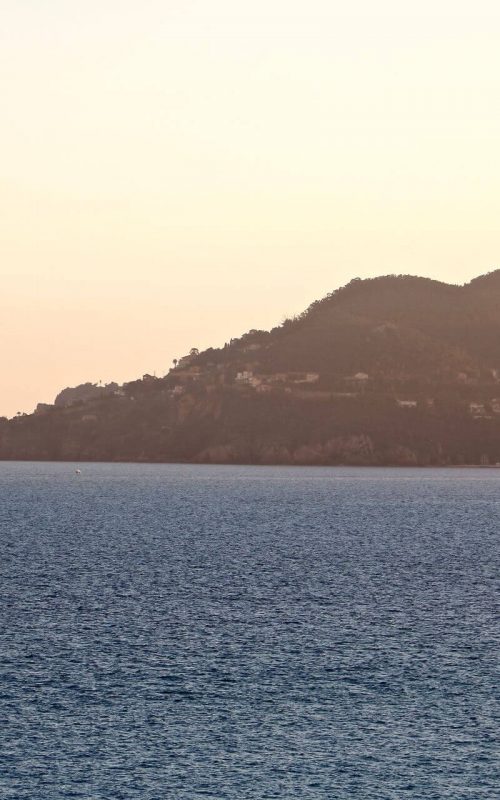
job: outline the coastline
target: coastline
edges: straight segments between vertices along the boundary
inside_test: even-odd
[[[170,460],[140,460],[118,459],[114,460],[96,459],[92,460],[86,459],[81,460],[70,458],[66,459],[22,458],[0,458],[0,464],[20,463],[73,464],[77,465],[88,464],[103,464],[110,465],[117,464],[160,466],[164,465],[179,466],[214,467],[255,467],[259,468],[278,467],[296,468],[373,469],[377,470],[390,468],[407,470],[430,469],[434,470],[447,469],[460,470],[465,469],[488,470],[500,470],[500,463],[494,464],[413,464],[383,463],[376,464],[370,463],[359,463],[355,464],[343,463],[328,464],[322,463],[285,463],[281,462],[265,463],[242,461],[216,461],[210,462]]]

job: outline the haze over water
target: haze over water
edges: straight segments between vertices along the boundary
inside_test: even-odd
[[[498,658],[500,639],[498,616],[500,473],[494,470],[204,467],[167,465],[83,464],[80,476],[70,464],[0,463],[0,715],[2,722],[0,796],[19,800],[205,798],[334,798],[338,800],[492,800],[498,796]]]

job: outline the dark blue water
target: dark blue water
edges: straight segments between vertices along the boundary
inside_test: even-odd
[[[101,465],[83,465],[80,477],[69,464],[5,464],[0,464],[0,798],[37,800],[72,798],[216,799],[273,798],[496,800],[500,795],[498,757],[500,471]]]

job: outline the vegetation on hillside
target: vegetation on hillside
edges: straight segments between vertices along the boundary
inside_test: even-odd
[[[312,305],[303,313],[268,332],[253,330],[219,348],[200,352],[194,348],[162,378],[147,376],[123,386],[86,384],[60,392],[53,406],[40,406],[35,414],[0,420],[0,459],[122,460],[325,464],[483,464],[500,462],[500,270],[460,287],[411,276],[389,276],[368,280],[355,280]]]

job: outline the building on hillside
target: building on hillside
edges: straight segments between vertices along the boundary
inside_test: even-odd
[[[319,373],[311,372],[307,373],[288,373],[288,381],[296,384],[307,383],[311,384],[319,381]]]
[[[243,352],[254,352],[261,349],[261,344],[255,343],[248,345],[243,348]]]
[[[243,384],[250,384],[254,376],[252,370],[245,370],[238,372],[235,379],[236,383]]]
[[[486,411],[485,404],[480,402],[471,402],[469,405],[469,409],[471,414],[473,418],[484,418],[487,416]]]
[[[246,369],[237,373],[236,382],[246,384],[252,385],[254,388],[261,385],[284,384],[311,384],[316,383],[319,379],[319,373],[298,373],[292,372],[274,373],[266,375],[257,375],[250,369]]]
[[[199,380],[202,376],[202,372],[200,367],[196,366],[192,366],[183,370],[176,369],[174,373],[175,379],[181,382],[185,382],[193,380]]]
[[[358,372],[352,375],[351,375],[344,378],[344,384],[349,387],[354,388],[358,391],[364,391],[369,381],[369,374],[362,372]]]
[[[369,380],[369,375],[366,373],[362,372],[358,372],[349,378],[352,381],[363,383]]]

